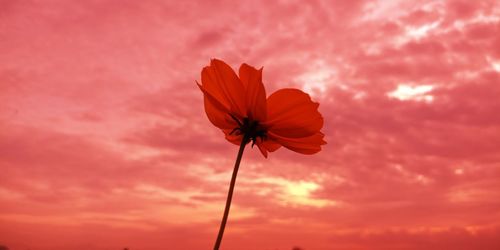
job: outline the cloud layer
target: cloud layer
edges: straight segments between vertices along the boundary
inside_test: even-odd
[[[212,246],[217,231],[237,147],[225,141],[221,132],[210,124],[203,110],[202,95],[194,83],[211,58],[221,58],[236,68],[244,62],[264,69],[264,82],[269,94],[280,88],[295,87],[310,93],[324,115],[327,144],[319,155],[303,156],[282,148],[264,160],[255,149],[246,151],[239,176],[223,247],[227,249],[361,249],[499,249],[500,225],[500,117],[497,113],[500,108],[500,5],[495,1],[421,1],[417,4],[406,1],[255,1],[250,2],[218,1],[179,2],[173,1],[54,1],[1,1],[0,16],[0,170],[0,243],[15,249],[166,249],[206,249]]]

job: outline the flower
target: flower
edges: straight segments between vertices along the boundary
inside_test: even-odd
[[[299,153],[306,154],[318,153],[326,142],[323,140],[324,134],[320,132],[323,125],[323,118],[318,111],[319,104],[312,101],[309,95],[298,89],[288,88],[278,90],[266,98],[266,94],[262,79],[262,68],[258,70],[247,64],[241,64],[238,76],[231,67],[221,60],[212,59],[210,65],[203,68],[201,75],[201,85],[197,83],[204,95],[204,101],[205,111],[211,123],[223,131],[228,141],[238,145],[252,141],[252,147],[255,143],[263,155],[267,157],[268,152],[273,152],[282,146]]]

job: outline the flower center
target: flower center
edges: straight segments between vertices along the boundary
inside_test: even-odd
[[[244,140],[251,140],[252,142],[252,147],[256,143],[256,139],[260,137],[262,141],[266,139],[267,137],[267,132],[266,128],[261,125],[258,120],[252,120],[247,117],[246,117],[241,120],[234,116],[235,115],[230,114],[231,117],[237,122],[238,126],[231,131],[230,134],[242,135],[244,136]]]

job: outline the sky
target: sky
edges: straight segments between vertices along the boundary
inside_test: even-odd
[[[233,203],[221,249],[256,250],[347,250],[416,249],[500,250],[500,81],[500,4],[495,1],[358,1],[134,1],[0,0],[0,244],[12,250],[116,250],[211,249],[215,240],[238,147],[226,141],[222,132],[210,123],[203,109],[203,95],[194,82],[213,57],[224,60],[236,70],[243,62],[263,69],[263,80],[268,94],[282,88],[299,88],[311,94],[325,120],[323,130],[327,143],[317,155],[302,155],[282,148],[265,158],[256,149],[246,148],[238,176]]]

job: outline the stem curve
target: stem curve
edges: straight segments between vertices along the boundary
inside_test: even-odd
[[[228,217],[231,204],[234,188],[236,180],[237,174],[241,160],[244,150],[245,147],[249,140],[248,136],[245,134],[240,145],[236,160],[233,171],[227,198],[223,217],[220,226],[218,234],[217,239],[214,246],[214,250],[219,250],[220,244],[221,244],[225,228],[225,227]]]

